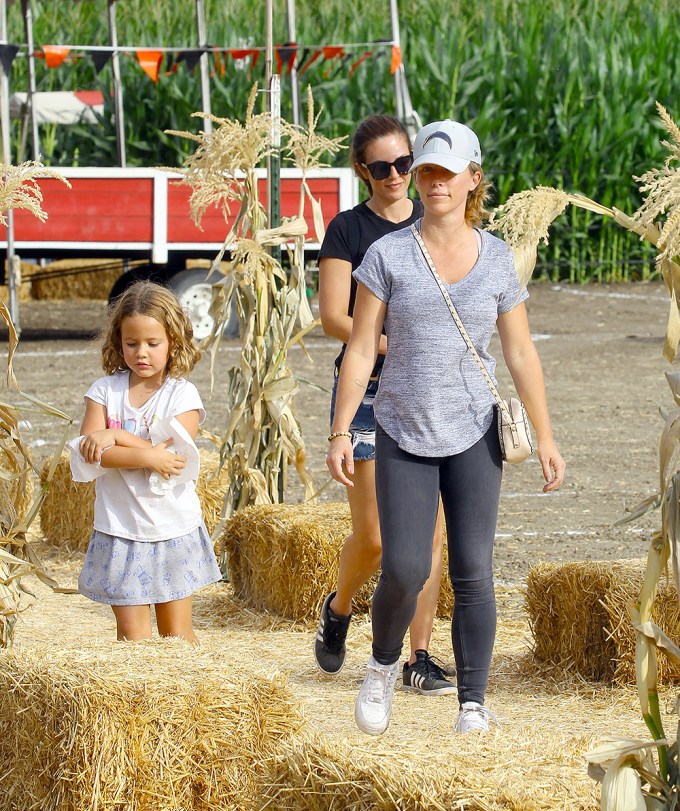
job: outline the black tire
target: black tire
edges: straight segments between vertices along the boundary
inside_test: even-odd
[[[219,278],[214,275],[208,280],[208,269],[192,269],[181,271],[170,277],[167,281],[168,286],[173,290],[185,308],[194,327],[194,336],[197,341],[201,341],[210,334],[213,326],[213,319],[209,313],[209,308],[212,298],[212,284]],[[230,316],[224,331],[226,337],[238,337],[238,320],[233,301]]]

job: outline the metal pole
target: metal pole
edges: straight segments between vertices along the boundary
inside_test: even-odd
[[[108,0],[108,17],[110,37],[110,43],[113,49],[111,60],[114,86],[114,98],[117,148],[118,162],[121,168],[126,168],[126,152],[125,145],[123,99],[119,60],[117,35],[116,14],[116,0]]]
[[[404,117],[404,103],[402,93],[402,81],[403,65],[400,65],[394,75],[396,112],[396,116],[402,120]],[[397,0],[390,0],[390,11],[392,34],[393,45],[400,47],[400,42],[399,19],[398,13]]]
[[[20,334],[19,310],[17,284],[20,265],[14,249],[14,227],[13,212],[11,208],[6,212],[7,226],[6,281],[8,286],[9,312],[18,334]],[[0,61],[0,129],[2,137],[2,162],[8,166],[11,162],[9,98],[9,77]],[[6,0],[0,0],[0,45],[7,45]]]
[[[280,76],[273,73],[273,19],[272,0],[266,0],[266,38],[265,61],[266,108],[274,122],[271,144],[274,152],[267,156],[267,201],[268,223],[269,228],[277,227],[280,223],[280,128],[278,124],[280,117]],[[276,248],[279,253],[281,248]]]
[[[33,37],[32,16],[32,12],[30,4],[30,0],[22,0],[24,23],[27,45],[28,85],[28,92],[27,96],[30,115],[31,129],[33,152],[33,159],[37,161],[40,156],[40,144],[35,105],[36,80],[35,71],[34,41]]]
[[[294,59],[289,73],[290,77],[291,89],[292,117],[294,125],[299,125],[300,119],[299,86],[296,64]],[[296,9],[295,0],[287,0],[287,14],[288,42],[295,43],[297,38],[296,29]]]
[[[200,57],[200,72],[202,103],[202,112],[211,114],[211,106],[209,73],[208,54],[204,51]],[[196,16],[198,36],[198,44],[200,48],[204,48],[207,43],[207,38],[203,0],[196,0]],[[212,121],[207,118],[203,118],[203,129],[206,134],[212,132]]]

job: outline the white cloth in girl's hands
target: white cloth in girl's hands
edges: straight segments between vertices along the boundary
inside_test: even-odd
[[[68,443],[70,451],[70,465],[73,481],[78,482],[88,482],[92,481],[98,477],[107,473],[108,469],[102,468],[99,462],[91,463],[86,462],[80,451],[80,446],[85,436],[78,436]]]
[[[183,456],[185,460],[185,466],[179,475],[165,479],[158,473],[152,472],[149,477],[149,488],[156,495],[163,495],[176,486],[191,481],[197,481],[200,469],[200,457],[198,449],[190,435],[178,420],[172,416],[156,422],[149,431],[151,440],[154,446],[172,437],[173,443],[166,450]]]
[[[197,480],[200,468],[200,457],[198,449],[187,431],[175,417],[168,417],[156,422],[150,430],[150,438],[154,446],[172,437],[174,443],[168,447],[169,451],[182,455],[185,459],[185,467],[179,475],[165,479],[154,471],[149,475],[148,484],[152,494],[163,495],[179,484]],[[99,463],[87,463],[80,452],[80,445],[84,437],[79,436],[69,442],[71,453],[70,464],[73,480],[77,482],[89,482],[110,471]]]

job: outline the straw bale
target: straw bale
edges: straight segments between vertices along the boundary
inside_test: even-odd
[[[22,280],[18,287],[17,292],[19,302],[24,302],[31,299],[31,283],[28,279],[31,273],[35,271],[35,264],[24,262],[20,263],[21,268]],[[5,304],[9,304],[9,288],[6,283],[0,286],[0,298]],[[6,269],[6,262],[4,262],[5,274],[4,279],[7,280]]]
[[[219,670],[209,654],[180,640],[156,639],[140,643],[94,643],[84,650],[59,646],[3,652],[0,656],[0,756],[4,778],[0,783],[0,807],[18,811],[53,808],[63,811],[199,811],[252,808],[266,760],[289,737],[299,732],[303,723],[300,709],[283,680],[248,674],[242,677]]]
[[[104,262],[107,267],[86,272],[81,272],[70,275],[57,275],[57,271],[74,270],[85,267],[96,267],[98,260],[94,259],[65,259],[52,262],[41,269],[41,273],[56,272],[53,277],[37,279],[32,282],[32,295],[34,299],[65,300],[108,300],[109,294],[113,285],[123,272],[123,264],[122,260]]]
[[[351,520],[348,505],[343,502],[326,502],[316,505],[255,505],[239,510],[231,517],[217,543],[217,549],[227,551],[235,596],[256,610],[270,612],[299,621],[316,621],[323,601],[336,584],[340,552],[344,539],[351,533]],[[451,617],[453,597],[445,561],[437,615]],[[358,593],[353,601],[354,612],[367,613],[377,580],[375,576]]]
[[[208,532],[212,535],[220,520],[224,502],[224,497],[230,482],[229,468],[226,464],[219,470],[219,453],[200,449],[201,463],[201,468],[196,486],[196,491],[200,500],[204,519]]]
[[[279,811],[411,811],[542,811],[546,809],[595,809],[592,787],[571,784],[566,791],[563,785],[569,778],[564,762],[576,759],[571,751],[556,753],[552,775],[547,763],[538,766],[539,774],[532,774],[537,766],[523,759],[528,753],[514,740],[493,733],[487,736],[469,736],[465,743],[439,740],[434,748],[420,739],[421,753],[403,743],[398,746],[386,742],[360,743],[308,737],[285,742],[282,750],[269,762],[269,779],[265,779],[260,807],[275,808]],[[585,772],[580,755],[577,768]]]
[[[572,671],[589,680],[613,682],[623,685],[635,682],[635,635],[627,610],[627,604],[637,599],[643,583],[645,560],[625,561],[584,561],[561,564],[545,563],[532,567],[528,575],[526,604],[534,640],[533,655],[537,661],[555,668]],[[677,640],[680,627],[680,605],[675,587],[669,582],[661,581],[653,612],[653,619],[670,637]],[[680,664],[661,654],[658,658],[659,683],[680,683]]]
[[[79,483],[73,482],[70,471],[69,454],[65,451],[58,463],[41,506],[40,515],[43,538],[54,545],[86,551],[92,531],[94,516],[95,482]],[[219,454],[201,449],[201,470],[196,487],[208,532],[212,533],[219,520],[224,494],[228,486],[228,471],[226,467],[217,472]],[[41,473],[41,483],[44,485],[49,464],[48,460],[44,463]]]
[[[86,551],[92,532],[94,515],[95,482],[78,483],[73,481],[70,470],[69,453],[65,450],[55,468],[54,474],[47,488],[40,509],[40,519],[43,538],[55,546]],[[45,485],[50,460],[46,459],[41,471],[41,485]]]

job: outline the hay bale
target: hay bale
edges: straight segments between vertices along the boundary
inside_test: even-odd
[[[123,260],[108,260],[104,262],[94,259],[62,259],[50,263],[40,269],[41,273],[54,273],[51,277],[33,280],[32,285],[32,298],[42,300],[107,300],[113,284],[123,274]],[[82,269],[90,267],[91,270],[61,276],[65,271]]]
[[[196,485],[196,491],[200,499],[204,520],[208,531],[211,535],[219,523],[224,503],[224,497],[230,482],[230,477],[228,464],[219,469],[219,453],[200,449],[201,465],[199,476]]]
[[[256,505],[239,510],[231,517],[217,544],[218,551],[223,549],[228,553],[230,570],[235,596],[254,609],[273,613],[299,621],[316,621],[324,598],[335,587],[342,544],[351,531],[351,519],[348,505],[343,502],[326,502],[318,505]],[[453,597],[445,561],[437,616],[451,617]],[[377,580],[374,576],[359,592],[352,602],[357,613],[367,613]]]
[[[270,769],[271,773],[262,798],[262,807],[284,808],[288,811],[306,811],[326,809],[351,809],[357,811],[404,809],[411,811],[445,811],[456,807],[479,811],[490,808],[481,796],[478,803],[472,799],[470,788],[461,781],[457,768],[430,768],[424,763],[418,763],[417,769],[412,759],[394,750],[377,751],[373,748],[332,741],[312,740],[295,742],[273,760]]]
[[[0,807],[21,811],[38,808],[82,811],[86,809],[140,811],[182,811],[252,808],[264,762],[286,739],[299,731],[304,721],[286,683],[250,674],[234,678],[217,668],[206,652],[180,640],[157,639],[139,643],[98,643],[85,650],[53,646],[39,650],[7,651],[0,654],[0,759],[5,777],[0,783]]]
[[[543,563],[531,568],[528,577],[526,603],[531,630],[534,638],[533,654],[536,661],[549,666],[574,672],[589,680],[612,682],[623,685],[635,682],[635,635],[627,610],[627,604],[637,599],[643,583],[645,560],[615,562],[583,561],[561,564]],[[653,613],[653,620],[672,638],[677,638],[680,620],[680,603],[674,586],[670,583],[661,582]],[[659,683],[680,683],[680,664],[662,654],[658,658]]]
[[[40,509],[41,528],[44,539],[55,546],[86,551],[92,532],[94,516],[95,482],[76,483],[72,480],[68,452],[64,451],[56,466],[53,476],[47,487]],[[49,458],[44,462],[41,472],[41,486],[45,486],[50,462]]]
[[[52,544],[82,551],[86,551],[92,531],[94,516],[95,482],[79,483],[73,482],[70,471],[69,454],[66,450],[58,462],[41,507],[40,513],[43,538]],[[201,449],[201,470],[196,487],[208,532],[212,533],[218,523],[224,494],[228,486],[228,471],[226,467],[217,473],[219,454]],[[41,484],[45,484],[49,463],[48,459],[44,464],[41,473]]]

